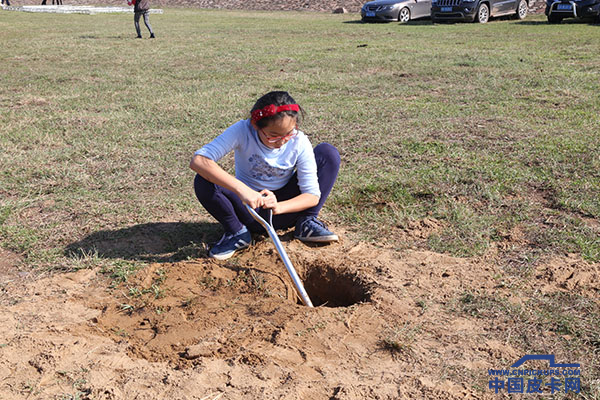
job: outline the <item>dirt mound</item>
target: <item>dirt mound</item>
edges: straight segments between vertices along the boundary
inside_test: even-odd
[[[354,265],[353,260],[328,257],[310,260],[294,254],[295,267],[300,275],[305,277],[305,287],[314,304],[322,307],[315,313],[300,303],[292,282],[269,242],[263,241],[231,261],[222,263],[207,259],[173,264],[154,264],[139,273],[120,289],[110,303],[98,305],[98,299],[85,299],[91,307],[100,307],[103,313],[93,321],[97,324],[92,332],[107,333],[110,338],[117,341],[127,338],[129,355],[153,361],[166,361],[178,368],[187,368],[202,362],[202,357],[214,357],[222,359],[241,357],[243,362],[265,364],[265,356],[252,349],[266,344],[303,349],[303,334],[322,329],[327,325],[334,324],[331,319],[340,312],[335,308],[370,307],[371,291],[376,286],[367,273]]]
[[[542,292],[554,292],[558,291],[565,292],[578,292],[593,297],[598,297],[600,294],[600,271],[596,265],[585,262],[578,255],[572,254],[566,256],[556,258],[536,267],[536,278],[547,282],[542,288]]]
[[[221,262],[203,258],[174,263],[154,263],[139,271],[125,283],[107,290],[111,281],[94,269],[36,279],[17,276],[2,282],[3,293],[0,315],[0,398],[48,398],[139,399],[162,398],[193,399],[237,399],[260,398],[304,399],[437,399],[496,398],[487,388],[487,369],[501,367],[525,354],[501,334],[513,331],[496,318],[479,318],[486,313],[497,313],[493,299],[507,298],[507,305],[528,300],[511,297],[515,292],[498,280],[501,272],[494,264],[478,259],[460,259],[434,253],[413,251],[395,252],[364,244],[341,243],[323,247],[309,247],[300,242],[284,240],[287,250],[313,301],[321,306],[311,309],[299,304],[293,285],[270,242],[263,240],[233,259]],[[537,268],[530,285],[543,285],[549,290],[583,291],[599,298],[596,288],[600,266],[572,258],[563,272],[564,260],[555,260]],[[571,267],[590,277],[569,285]]]

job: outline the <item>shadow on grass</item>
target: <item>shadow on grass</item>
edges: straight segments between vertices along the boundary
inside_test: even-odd
[[[405,23],[398,23],[398,25],[403,26],[404,24],[404,26],[433,25],[433,23],[429,17],[424,17],[426,18],[417,19],[409,21]]]
[[[344,21],[343,24],[362,24],[366,25],[373,24],[390,24],[405,25],[409,26],[414,25],[432,25],[431,19],[427,17],[423,18],[412,20],[405,23],[400,23],[397,21],[366,21],[358,20]]]
[[[514,23],[520,25],[530,25],[534,26],[545,25],[549,25],[548,21],[544,20],[544,21],[523,20],[522,21],[518,21]]]
[[[550,23],[546,20],[547,21],[519,21],[515,24],[526,25],[549,25],[556,26],[561,25],[584,24],[595,26],[600,26],[600,24],[597,20],[593,19],[577,19],[572,18],[563,20],[559,23]]]
[[[150,262],[174,262],[184,260],[193,257],[206,257],[206,248],[202,244],[217,241],[222,230],[217,223],[199,223],[171,222],[169,223],[148,223],[115,230],[102,230],[91,234],[79,241],[66,245],[64,252],[65,256],[71,258],[78,258],[96,256],[100,258],[121,259]]]

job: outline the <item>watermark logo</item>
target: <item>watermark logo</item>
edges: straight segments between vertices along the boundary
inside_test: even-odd
[[[557,392],[570,393],[568,392],[579,393],[581,385],[581,377],[580,364],[576,363],[555,363],[555,355],[526,355],[510,366],[510,369],[489,369],[488,374],[490,378],[488,387],[498,393],[505,390],[509,393],[549,393],[553,394]],[[529,360],[546,360],[550,363],[547,369],[526,369],[521,366]]]

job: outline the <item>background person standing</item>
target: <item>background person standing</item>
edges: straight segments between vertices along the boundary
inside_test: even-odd
[[[128,2],[129,5],[134,5],[134,21],[135,27],[137,34],[137,38],[142,38],[141,31],[139,23],[140,18],[143,14],[145,24],[150,33],[150,38],[155,38],[155,35],[149,22],[149,11],[150,7],[149,4],[149,0],[133,0]]]

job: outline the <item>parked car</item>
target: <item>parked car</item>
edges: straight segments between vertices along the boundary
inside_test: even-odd
[[[488,22],[489,18],[508,15],[513,15],[519,19],[524,19],[527,14],[529,5],[528,0],[432,0],[431,15],[432,22],[449,21],[463,21],[484,23]]]
[[[575,18],[579,19],[596,18],[600,19],[600,0],[546,0],[546,6],[545,13],[550,23],[560,23],[565,18]]]
[[[407,22],[411,20],[430,16],[431,0],[377,0],[371,1],[364,4],[361,10],[361,15],[362,21],[369,22],[388,22],[392,21]]]

